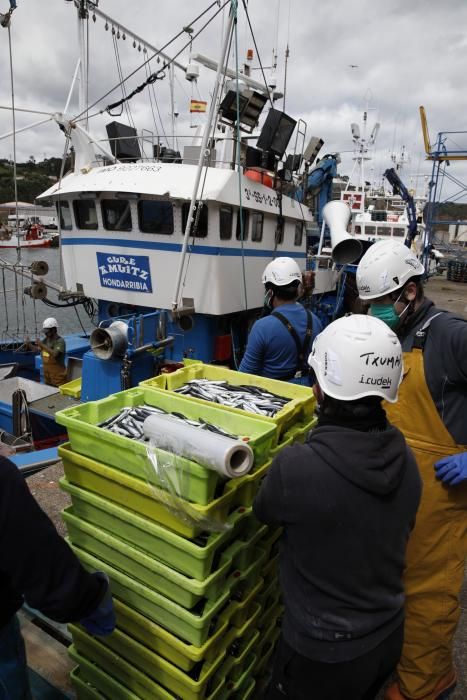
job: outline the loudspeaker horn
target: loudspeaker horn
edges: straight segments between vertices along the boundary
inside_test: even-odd
[[[345,265],[353,262],[362,254],[362,247],[361,242],[347,232],[347,226],[351,215],[351,211],[348,205],[344,202],[338,200],[327,203],[323,209],[323,217],[325,222],[330,230],[333,260],[337,263]]]
[[[121,321],[114,321],[108,328],[99,327],[93,330],[90,337],[90,345],[93,352],[98,359],[105,360],[123,357],[128,347],[128,328],[127,324]]]

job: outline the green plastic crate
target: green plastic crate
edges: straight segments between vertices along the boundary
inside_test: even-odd
[[[209,694],[209,690],[214,676],[224,661],[226,650],[219,651],[215,658],[203,664],[198,674],[189,674],[184,672],[165,659],[122,632],[117,628],[111,636],[102,639],[102,643],[138,670],[143,673],[175,695],[185,700],[200,700]],[[70,627],[76,647],[80,650],[80,640],[76,633],[78,628]],[[219,685],[219,680],[214,685]]]
[[[249,438],[248,442],[254,453],[256,468],[265,463],[272,446],[277,439],[277,431],[275,426],[261,418],[253,418],[243,412],[241,416],[226,411],[224,407],[196,404],[186,398],[143,387],[138,387],[105,398],[65,409],[56,413],[55,420],[66,427],[73,450],[144,480],[149,480],[158,487],[162,486],[148,458],[146,444],[114,433],[97,425],[116,414],[123,408],[147,404],[169,411],[176,411],[191,419],[203,419],[215,424],[233,434]],[[174,488],[181,497],[201,505],[206,505],[214,499],[217,489],[225,480],[216,472],[187,459],[176,457],[177,471],[166,470],[166,477],[172,481]],[[155,450],[160,461],[172,463],[173,456],[162,450]]]
[[[91,492],[62,481],[62,485],[72,498],[73,514],[82,519],[111,534],[116,535],[127,543],[136,543],[137,547],[149,555],[166,563],[174,569],[199,580],[205,579],[213,570],[213,566],[221,553],[233,538],[242,538],[248,521],[252,520],[251,509],[241,507],[232,512],[227,521],[230,528],[221,532],[208,533],[197,541],[191,541],[154,522]]]
[[[233,585],[236,581],[229,575],[239,564],[247,567],[258,553],[252,545],[251,541],[259,538],[260,534],[254,533],[248,541],[236,540],[221,554],[218,567],[203,580],[198,580],[173,569],[168,565],[150,556],[135,547],[87,522],[76,517],[70,507],[61,513],[67,527],[70,540],[72,544],[87,552],[177,603],[190,611],[200,600],[215,600],[224,592],[229,584]],[[240,557],[241,552],[244,556]]]
[[[244,373],[208,364],[198,363],[178,370],[166,376],[166,391],[173,392],[191,380],[195,379],[224,380],[233,385],[251,385],[259,387],[290,400],[273,418],[260,416],[261,419],[277,425],[279,429],[277,440],[278,442],[282,434],[295,424],[309,421],[313,416],[316,403],[311,387],[304,386]],[[159,391],[165,391],[152,379],[147,379],[140,383],[140,386],[151,387]],[[256,415],[238,408],[222,407],[227,411],[241,415]],[[213,405],[208,401],[192,397],[184,397],[201,405]]]
[[[237,630],[242,634],[246,634],[258,618],[259,606],[254,602],[264,582],[260,579],[256,584],[249,589],[248,593],[241,601],[231,600],[227,606],[219,615],[216,621],[214,630],[202,646],[190,645],[114,597],[114,603],[118,628],[145,646],[168,660],[183,671],[188,672],[197,664],[204,662],[209,662],[216,658],[218,651],[227,650],[233,640],[231,635]]]
[[[237,696],[238,693],[242,697],[241,693],[243,689],[247,688],[251,681],[255,667],[257,663],[257,655],[254,653],[250,653],[243,662],[242,666],[238,669],[236,669],[235,678],[228,678],[226,682],[226,689],[228,693],[227,697]]]
[[[69,654],[73,661],[78,662],[79,666],[75,667],[70,673],[70,677],[77,694],[77,700],[105,700],[110,697],[113,700],[139,700],[138,696],[113,678],[108,675],[97,666],[79,654],[73,645],[68,648]],[[108,695],[103,695],[105,691]]]
[[[225,589],[217,599],[205,601],[200,610],[188,610],[171,600],[88,553],[72,545],[73,550],[85,567],[92,571],[103,571],[110,577],[112,593],[129,606],[160,625],[175,635],[195,646],[199,647],[203,645],[210,635],[219,613],[227,606],[232,594],[242,576],[239,572],[234,572],[226,584]],[[248,572],[244,572],[244,576],[250,575],[251,586],[260,578],[258,572],[263,563],[263,557],[261,553]]]
[[[187,538],[194,538],[213,524],[220,523],[223,530],[228,516],[235,508],[243,506],[250,507],[261,482],[270,465],[269,461],[254,472],[242,477],[225,482],[222,494],[208,505],[188,504],[183,499],[179,499],[137,478],[73,451],[68,442],[58,448],[58,453],[63,463],[66,480],[60,480],[61,487],[67,491],[68,482],[98,495],[105,494],[106,499],[122,505],[140,515],[158,523]],[[184,517],[188,507],[189,518]]]

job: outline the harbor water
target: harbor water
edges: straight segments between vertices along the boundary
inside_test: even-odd
[[[37,335],[42,335],[42,323],[44,319],[51,316],[57,319],[59,328],[59,334],[64,335],[79,332],[91,332],[94,326],[82,305],[65,307],[59,307],[51,306],[40,300],[34,300],[24,293],[24,289],[31,285],[31,276],[24,276],[2,266],[1,261],[11,264],[17,264],[17,250],[8,248],[0,250],[0,286],[1,290],[0,309],[0,340],[4,343],[10,340],[21,341],[28,337],[33,341]],[[49,273],[42,279],[46,281],[65,286],[63,275],[61,271],[60,252],[59,248],[37,248],[35,249],[22,249],[18,266],[27,271],[33,261],[45,261],[49,267]],[[46,301],[62,305],[67,303],[59,300],[57,292],[53,289],[49,289]]]

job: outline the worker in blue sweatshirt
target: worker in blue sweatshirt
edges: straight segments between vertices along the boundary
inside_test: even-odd
[[[285,447],[275,458],[253,504],[254,514],[264,523],[282,526],[280,558],[280,580],[285,610],[270,686],[265,696],[269,700],[374,700],[380,688],[396,666],[402,650],[404,621],[404,594],[403,577],[408,539],[415,520],[421,492],[421,481],[416,462],[401,432],[388,422],[382,403],[384,399],[392,405],[396,401],[403,370],[401,346],[396,335],[380,320],[368,316],[354,315],[344,317],[330,324],[314,342],[309,361],[316,375],[315,391],[320,407],[317,428],[310,432],[306,443]]]
[[[51,521],[41,509],[31,494],[23,476],[8,456],[12,451],[0,442],[0,700],[31,700],[24,643],[16,614],[24,602],[56,621],[61,623],[78,622],[91,634],[105,636],[111,633],[115,626],[115,618],[108,580],[103,572],[90,573],[86,571],[64,539],[60,537]]]
[[[262,281],[265,287],[265,307],[271,312],[266,316],[256,321],[251,330],[244,356],[239,367],[239,371],[298,384],[310,385],[310,375],[307,360],[313,340],[322,330],[321,323],[317,317],[297,301],[300,295],[302,279],[302,274],[296,262],[290,257],[279,257],[268,264],[264,270]]]

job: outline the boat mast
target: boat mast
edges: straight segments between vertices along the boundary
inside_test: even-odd
[[[223,81],[224,66],[233,28],[237,15],[237,0],[231,0],[231,4],[229,16],[219,59],[211,101],[209,112],[201,144],[200,153],[194,187],[187,218],[175,288],[172,305],[172,310],[179,313],[180,291],[181,283],[185,260],[191,228],[193,215],[197,198],[199,185],[203,169],[210,132],[217,106],[218,95]]]
[[[85,129],[88,129],[87,98],[87,83],[88,77],[87,54],[85,31],[85,21],[88,15],[87,4],[86,0],[80,0],[76,3],[77,11],[78,33],[79,57],[79,114],[85,114]]]

